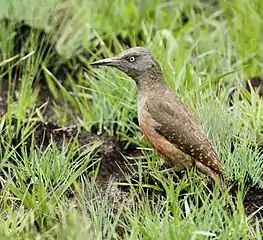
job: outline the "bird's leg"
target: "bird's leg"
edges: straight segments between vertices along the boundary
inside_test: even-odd
[[[168,168],[163,170],[158,171],[161,173],[174,173],[179,171],[175,168],[177,167],[170,167],[172,168]]]
[[[212,179],[215,181],[219,179],[219,176],[213,172],[210,168],[204,165],[198,161],[196,161],[196,165],[199,170],[203,173],[207,175]],[[181,172],[175,167],[170,167],[172,168],[165,169],[160,171],[160,173],[170,173]]]
[[[171,174],[175,175],[180,179],[183,177],[187,170],[185,169],[179,169],[176,167],[171,167],[163,170],[161,170],[158,172],[165,174]]]

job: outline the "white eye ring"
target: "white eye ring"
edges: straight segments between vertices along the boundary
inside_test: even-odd
[[[135,61],[135,57],[133,56],[132,55],[129,59],[130,62],[134,62]]]

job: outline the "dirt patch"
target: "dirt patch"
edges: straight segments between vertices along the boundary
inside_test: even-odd
[[[263,206],[263,189],[261,189],[257,187],[253,186],[255,187],[250,187],[248,188],[244,199],[244,203],[246,214],[249,215],[253,213]],[[258,216],[260,220],[261,219],[263,218],[263,209],[262,209],[255,215]]]
[[[6,81],[4,85],[4,83],[0,84],[0,117],[4,115],[6,113],[7,109],[8,93],[8,87],[6,83]]]
[[[43,148],[47,147],[51,140],[55,142],[58,148],[61,149],[63,143],[70,143],[77,136],[79,147],[87,146],[96,141],[101,141],[102,143],[96,153],[96,158],[100,159],[100,168],[97,179],[100,182],[107,183],[111,178],[115,178],[117,180],[123,180],[126,174],[131,174],[132,166],[136,162],[132,161],[128,162],[123,156],[138,155],[139,151],[135,147],[131,147],[132,151],[129,149],[122,150],[121,143],[116,136],[110,136],[105,133],[101,135],[97,135],[93,132],[88,132],[83,129],[79,129],[76,127],[63,127],[57,126],[51,123],[43,124],[45,123],[39,123],[36,128],[34,132],[35,141],[37,145],[41,145]]]

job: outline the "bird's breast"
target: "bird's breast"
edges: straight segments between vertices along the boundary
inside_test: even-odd
[[[140,124],[141,115],[142,116],[143,116],[147,113],[145,113],[146,110],[145,105],[146,107],[146,102],[148,98],[147,97],[140,94],[139,93],[138,100],[138,104],[137,108],[138,120]]]

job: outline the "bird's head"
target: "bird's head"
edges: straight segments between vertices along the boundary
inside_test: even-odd
[[[141,47],[134,47],[127,50],[126,50],[118,55],[113,57],[100,60],[91,63],[91,65],[98,66],[111,66],[116,68],[122,71],[132,78],[138,83],[147,73],[149,74],[161,71],[159,65],[149,50],[145,48]]]

